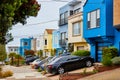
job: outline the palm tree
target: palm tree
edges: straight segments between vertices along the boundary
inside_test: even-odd
[[[15,58],[17,59],[17,66],[19,66],[20,60],[22,58],[20,54],[16,54]]]
[[[13,61],[15,56],[16,56],[16,53],[12,52],[14,53],[11,53],[8,55],[12,62],[11,61],[11,65],[13,65]]]

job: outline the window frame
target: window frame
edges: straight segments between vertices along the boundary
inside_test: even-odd
[[[72,34],[73,38],[75,36],[80,36],[81,34],[81,22],[80,21],[72,23]],[[79,25],[79,29],[76,30],[79,30],[79,34],[74,34],[75,26],[73,25],[78,23]],[[76,31],[75,30],[75,32],[76,32]]]
[[[100,10],[99,8],[97,9],[96,9],[87,13],[87,28],[90,29],[99,28],[100,26],[100,13],[101,15]],[[94,11],[95,13],[95,26],[92,26],[91,24],[92,19],[93,20],[91,16],[91,15]],[[99,10],[99,14],[98,12]]]

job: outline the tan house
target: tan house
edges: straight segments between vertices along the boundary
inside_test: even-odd
[[[45,29],[43,37],[44,36],[43,38],[44,42],[43,54],[44,52],[43,56],[51,56],[52,46],[52,33],[54,29]]]
[[[113,12],[114,16],[113,15],[114,18],[114,24],[116,27],[120,27],[120,0],[114,0],[114,6],[113,4],[114,8],[114,14]]]
[[[79,12],[74,14],[70,16],[69,15],[68,22],[68,43],[72,43],[74,46],[74,51],[81,50],[90,50],[90,46],[89,45],[85,40],[83,37],[83,25],[82,18],[82,14],[83,13]]]

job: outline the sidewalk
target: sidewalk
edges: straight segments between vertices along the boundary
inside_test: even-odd
[[[89,76],[81,79],[77,79],[80,80],[120,80],[120,68],[116,69],[108,71],[103,72]]]

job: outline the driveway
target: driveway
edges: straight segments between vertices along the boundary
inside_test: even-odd
[[[38,73],[35,69],[31,69],[31,67],[29,66],[24,66],[18,67],[7,65],[6,64],[3,68],[4,71],[9,70],[10,70],[14,73],[12,77],[7,78],[6,80],[9,80],[10,78],[14,78],[16,79],[11,79],[12,80],[16,80],[17,79],[21,80],[24,79],[25,80],[26,77],[27,79],[28,80],[29,80],[30,77],[31,79],[32,80],[32,78],[35,78],[33,80],[40,80],[38,79],[43,80],[47,80],[44,78],[48,78],[44,76],[39,72]],[[4,78],[4,80],[5,80],[5,79]]]

